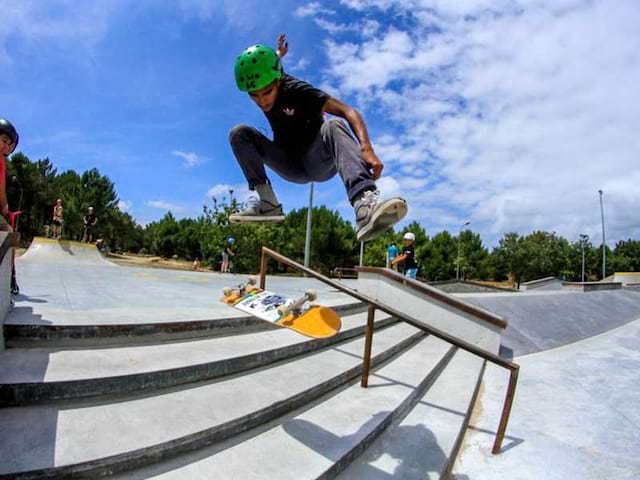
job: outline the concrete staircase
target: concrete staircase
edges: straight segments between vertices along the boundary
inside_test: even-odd
[[[169,332],[155,331],[145,337],[141,329],[135,342],[127,335],[111,338],[109,345],[96,344],[94,336],[75,338],[71,344],[60,345],[60,337],[36,332],[37,341],[22,341],[21,348],[10,348],[0,353],[0,479],[73,478],[97,478],[107,476],[125,479],[296,478],[441,478],[450,472],[476,398],[485,361],[380,312],[376,315],[371,374],[367,390],[360,387],[366,314],[353,306],[343,312],[343,331],[331,340],[311,340],[285,329],[252,330],[242,335],[235,329],[219,335],[211,325],[189,338],[189,325],[173,324]]]

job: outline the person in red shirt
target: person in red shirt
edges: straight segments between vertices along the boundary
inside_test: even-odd
[[[19,136],[14,126],[6,119],[0,117],[0,231],[12,231],[11,227],[7,221],[7,217],[9,212],[9,208],[6,191],[6,160],[9,155],[14,152],[19,140]]]

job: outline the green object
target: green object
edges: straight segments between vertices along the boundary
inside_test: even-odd
[[[273,81],[281,78],[283,74],[283,69],[280,59],[272,48],[258,44],[245,49],[237,58],[234,65],[234,72],[237,85],[241,91],[253,92],[264,88],[272,83]]]

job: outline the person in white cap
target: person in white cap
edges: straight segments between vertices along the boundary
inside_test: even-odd
[[[402,254],[394,259],[392,263],[396,265],[400,263],[404,264],[404,272],[405,276],[416,280],[417,270],[417,264],[415,260],[415,251],[414,247],[415,239],[415,233],[408,232],[403,235],[404,245]]]

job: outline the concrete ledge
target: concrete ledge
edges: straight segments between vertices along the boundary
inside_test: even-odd
[[[77,348],[156,344],[165,342],[253,333],[263,331],[276,330],[280,328],[251,316],[233,317],[204,320],[152,323],[74,325],[8,324],[4,325],[4,333],[7,347],[20,348],[43,348],[64,347]],[[333,307],[341,316],[350,315],[365,311],[366,307],[360,301]]]
[[[603,283],[599,282],[562,282],[562,289],[581,291],[586,292],[596,291],[611,290],[621,290],[623,284],[620,282],[607,282]]]
[[[358,290],[363,293],[451,335],[490,352],[497,354],[500,346],[500,336],[508,324],[503,318],[477,306],[463,301],[429,286],[409,279],[387,269],[359,267]]]
[[[365,328],[365,315],[360,313],[351,326],[344,329],[333,338],[312,340],[280,328],[284,336],[278,336],[280,345],[273,349],[273,339],[259,334],[248,345],[244,342],[235,347],[235,338],[219,339],[226,344],[206,346],[212,351],[208,356],[218,357],[217,360],[177,367],[138,372],[132,367],[132,373],[124,374],[119,369],[117,375],[86,378],[87,370],[91,373],[91,365],[117,355],[120,365],[129,361],[136,362],[144,360],[144,364],[152,364],[154,358],[173,354],[177,356],[175,363],[190,361],[189,346],[179,351],[158,347],[146,347],[149,351],[141,354],[134,360],[126,350],[121,352],[109,350],[86,353],[82,350],[66,352],[67,363],[87,366],[81,371],[86,377],[59,381],[28,381],[33,375],[25,376],[27,381],[15,381],[0,383],[0,406],[25,405],[42,402],[151,392],[180,385],[217,378],[242,372],[314,352],[363,335]],[[20,352],[11,352],[11,361],[0,362],[6,368],[11,365],[36,365],[42,354],[36,350],[20,356]],[[375,325],[377,330],[392,326],[397,320],[381,314]],[[221,357],[214,349],[230,353]],[[51,366],[47,366],[50,375],[56,372]],[[252,353],[244,354],[251,345]],[[18,373],[8,378],[21,378]],[[103,374],[104,368],[96,373]],[[44,351],[45,358],[50,354]],[[64,368],[64,364],[56,369]]]

